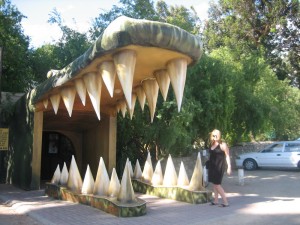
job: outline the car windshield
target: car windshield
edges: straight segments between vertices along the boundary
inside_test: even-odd
[[[283,147],[283,143],[275,143],[275,144],[268,146],[265,150],[264,148],[261,152],[263,153],[282,152]]]

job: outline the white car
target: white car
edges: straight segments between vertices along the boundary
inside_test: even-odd
[[[260,167],[295,168],[300,168],[300,141],[283,141],[281,142],[276,142],[268,146],[264,149],[258,152],[248,153],[242,154],[237,157],[235,161],[238,168],[243,168],[246,170],[254,170]]]

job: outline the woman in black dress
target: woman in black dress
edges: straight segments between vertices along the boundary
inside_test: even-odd
[[[227,165],[227,174],[230,175],[231,173],[231,166],[229,153],[229,149],[226,143],[221,141],[221,132],[218,130],[214,129],[211,133],[210,137],[211,145],[209,152],[210,153],[208,171],[208,181],[212,183],[213,183],[214,201],[211,202],[211,205],[218,205],[218,195],[220,194],[221,197],[223,201],[224,202],[218,206],[225,207],[229,206],[223,187],[221,185],[223,175],[226,169],[226,163]]]

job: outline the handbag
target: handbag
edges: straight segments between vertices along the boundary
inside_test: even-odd
[[[208,169],[209,169],[209,167],[210,161],[208,159],[205,163],[205,168]]]

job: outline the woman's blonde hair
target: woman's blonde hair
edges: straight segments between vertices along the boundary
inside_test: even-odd
[[[216,134],[217,132],[218,138],[216,140],[220,143],[222,143],[221,136],[222,136],[221,132],[217,129],[214,129],[210,134],[210,143],[212,144],[214,140],[213,138],[213,134]]]

